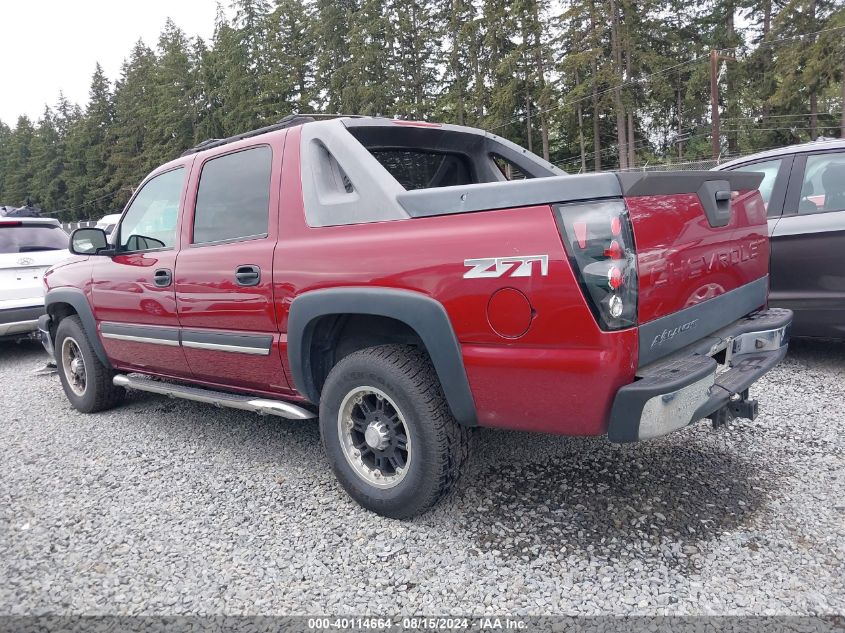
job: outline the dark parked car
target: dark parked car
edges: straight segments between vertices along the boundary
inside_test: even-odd
[[[721,165],[718,170],[743,170],[761,172],[765,174],[760,190],[766,204],[771,248],[770,283],[770,306],[790,308],[794,313],[793,336],[845,338],[845,140],[833,139],[785,147],[741,158]]]

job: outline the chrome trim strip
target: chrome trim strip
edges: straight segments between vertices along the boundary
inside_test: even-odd
[[[178,340],[172,340],[139,336],[101,332],[102,338],[133,342],[145,343],[169,346],[179,346],[180,344]]]
[[[225,352],[240,353],[265,356],[270,354],[270,348],[247,347],[243,346],[199,342],[182,340],[182,346],[188,348],[209,350]]]
[[[176,343],[178,346],[179,336],[179,328],[170,326],[143,324],[122,323],[105,321],[100,324],[100,331],[103,337],[117,338],[120,337],[132,337],[124,340],[149,339],[151,340],[141,342],[152,342],[167,341],[171,344]]]
[[[125,341],[195,349],[266,356],[270,354],[273,347],[273,338],[271,334],[239,333],[211,330],[193,330],[167,326],[108,322],[102,322],[100,328],[101,338]]]

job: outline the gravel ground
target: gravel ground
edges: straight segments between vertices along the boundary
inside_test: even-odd
[[[91,416],[80,415],[67,404],[57,377],[31,374],[47,359],[36,346],[0,345],[0,614],[271,614],[509,613],[514,614],[842,614],[845,607],[845,345],[795,341],[787,360],[752,392],[760,401],[760,418],[715,431],[705,423],[650,443],[618,448],[601,439],[572,439],[482,430],[476,434],[468,467],[454,495],[428,515],[411,522],[391,521],[363,511],[343,494],[322,458],[316,423],[288,422],[136,393],[118,410]]]

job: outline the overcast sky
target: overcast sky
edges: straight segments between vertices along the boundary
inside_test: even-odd
[[[40,116],[46,104],[54,105],[61,89],[69,100],[84,106],[87,101],[89,84],[98,60],[112,82],[119,76],[121,64],[135,42],[141,37],[152,48],[168,16],[191,37],[197,35],[207,39],[212,35],[217,4],[215,0],[142,0],[138,2],[123,0],[0,0],[0,120],[13,127],[19,115],[24,114],[35,120]]]

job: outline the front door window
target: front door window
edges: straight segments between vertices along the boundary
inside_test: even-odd
[[[184,169],[178,168],[157,176],[146,182],[133,200],[120,225],[118,248],[118,252],[133,252],[172,248],[175,244],[179,204],[184,180]]]
[[[799,214],[809,214],[845,210],[845,152],[811,155],[807,157],[798,210]]]

